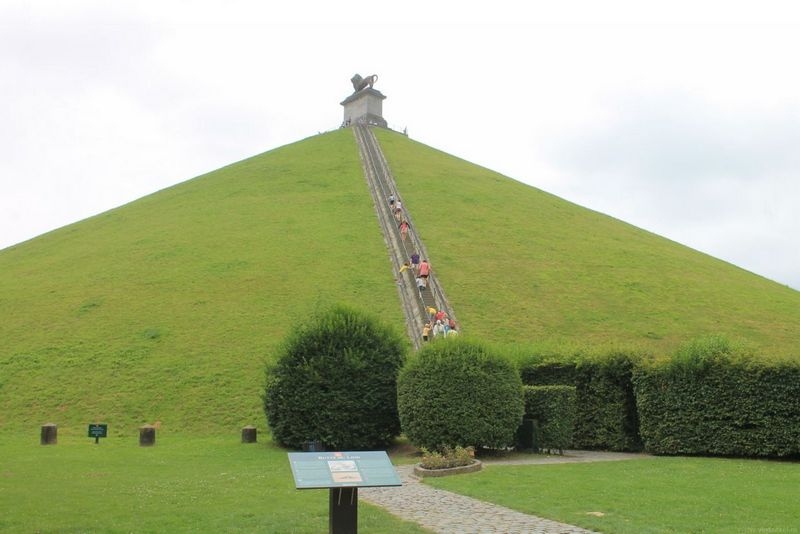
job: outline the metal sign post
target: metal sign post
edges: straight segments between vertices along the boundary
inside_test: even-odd
[[[357,534],[357,527],[358,487],[345,488],[329,488],[329,534]]]

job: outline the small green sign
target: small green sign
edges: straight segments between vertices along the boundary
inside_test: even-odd
[[[99,443],[99,438],[103,437],[103,438],[107,437],[108,424],[89,424],[88,429],[88,437],[95,438],[95,443]]]
[[[352,487],[402,486],[402,483],[385,451],[354,451],[352,452],[324,452],[288,453],[291,467],[297,489]]]

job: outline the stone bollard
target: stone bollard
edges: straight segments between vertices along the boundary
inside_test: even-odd
[[[151,425],[145,425],[139,428],[140,433],[139,438],[139,442],[140,446],[152,446],[155,444],[156,436],[156,428]]]
[[[53,445],[57,444],[57,425],[53,423],[49,423],[41,426],[41,445]]]
[[[244,426],[241,431],[241,443],[257,443],[257,431],[256,427],[252,426]]]

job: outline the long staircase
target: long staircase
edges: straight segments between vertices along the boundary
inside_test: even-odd
[[[380,225],[386,242],[406,321],[407,332],[416,348],[421,347],[423,326],[431,320],[429,309],[444,310],[450,318],[456,321],[460,332],[461,327],[434,273],[435,267],[416,229],[409,207],[398,190],[397,186],[375,136],[369,126],[362,124],[357,124],[352,126],[359,150],[365,176],[372,195]],[[417,286],[413,269],[407,269],[400,273],[401,268],[416,250],[421,260],[426,258],[432,267],[426,288],[420,290]],[[398,222],[388,200],[392,195],[402,203],[402,218],[408,222],[410,228],[404,241],[402,238]]]

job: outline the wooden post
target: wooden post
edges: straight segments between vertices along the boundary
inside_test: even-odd
[[[145,425],[139,428],[140,433],[139,440],[140,446],[152,446],[155,444],[156,436],[156,430],[154,426],[150,425]]]
[[[257,443],[257,431],[256,427],[252,426],[244,426],[241,431],[241,443]]]
[[[41,426],[41,445],[53,445],[57,444],[57,425],[53,423],[49,423]]]

